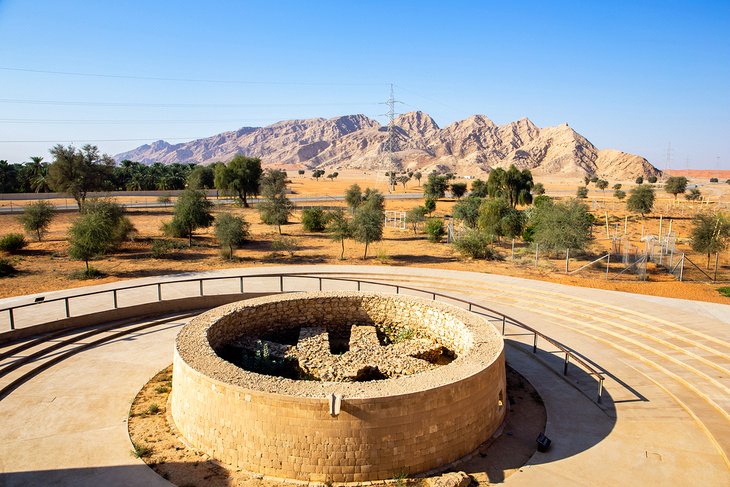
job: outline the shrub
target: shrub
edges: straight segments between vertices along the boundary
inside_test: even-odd
[[[113,246],[117,245],[123,241],[128,240],[136,230],[130,220],[124,216],[124,207],[121,205],[106,199],[93,199],[86,202],[83,208],[82,215],[89,215],[91,214],[98,215],[113,228]]]
[[[160,196],[157,198],[157,202],[162,204],[169,205],[171,202],[171,197],[167,195],[162,195],[164,196]]]
[[[172,221],[163,225],[163,232],[167,235],[177,237],[187,237],[189,246],[192,246],[192,236],[194,231],[199,228],[208,228],[214,220],[211,214],[212,203],[207,200],[203,192],[191,189],[185,189],[178,198],[175,207],[173,219]]]
[[[9,277],[15,275],[17,271],[10,261],[9,259],[4,258],[0,258],[0,277]]]
[[[657,177],[653,175],[652,175],[647,178],[649,179],[647,179],[650,184],[653,184],[657,182]]]
[[[226,258],[231,259],[235,248],[237,248],[245,242],[249,235],[249,224],[242,218],[229,213],[223,213],[218,216],[215,225],[215,234],[222,248],[221,253]]]
[[[636,184],[643,184],[644,180],[643,176],[638,176],[635,181]]]
[[[443,220],[439,218],[435,218],[427,220],[425,227],[426,234],[429,241],[435,243],[439,243],[443,237],[446,233],[446,230],[444,226]]]
[[[563,251],[567,248],[575,250],[583,250],[588,242],[591,224],[590,214],[585,204],[574,199],[566,202],[558,202],[553,204],[536,207],[531,214],[530,225],[533,229],[531,238],[539,244],[541,249],[547,249],[555,251]]]
[[[151,248],[153,257],[158,259],[169,258],[175,257],[173,251],[183,248],[184,244],[178,242],[165,239],[155,239],[152,243]]]
[[[158,405],[154,403],[148,407],[147,412],[150,414],[158,414],[160,411],[160,409]]]
[[[325,212],[319,207],[312,207],[310,208],[305,208],[302,212],[301,222],[305,231],[312,232],[322,232],[325,230],[327,221]]]
[[[94,279],[99,278],[105,276],[102,272],[97,269],[93,267],[89,267],[86,269],[72,272],[69,274],[69,278],[75,280],[81,280]]]
[[[577,189],[576,193],[576,197],[582,199],[584,199],[588,197],[588,188],[585,186],[579,186]]]
[[[712,178],[710,178],[710,183],[718,183],[718,178],[714,177]]]
[[[627,210],[643,215],[652,211],[655,198],[655,193],[653,187],[642,184],[631,189],[631,194],[627,202]]]
[[[27,245],[27,243],[23,235],[18,233],[9,233],[0,238],[0,250],[5,251],[11,253],[19,251]]]
[[[701,199],[701,191],[697,188],[694,188],[690,189],[689,193],[685,194],[685,198],[690,201],[695,201]]]
[[[271,246],[273,251],[277,253],[280,252],[287,252],[292,258],[299,247],[297,240],[292,237],[287,237],[279,236],[273,240]]]
[[[454,247],[462,256],[474,259],[482,259],[491,260],[495,259],[497,255],[494,249],[490,244],[492,239],[483,232],[476,230],[469,230],[453,243]]]
[[[133,447],[130,453],[136,458],[142,458],[151,455],[152,451],[151,447],[135,443],[133,443]]]
[[[18,218],[27,233],[36,235],[38,241],[42,241],[42,237],[46,232],[55,214],[55,210],[52,204],[42,200],[31,204],[25,207],[23,214]]]
[[[730,298],[730,286],[724,286],[726,287],[721,287],[716,290],[722,295]]]

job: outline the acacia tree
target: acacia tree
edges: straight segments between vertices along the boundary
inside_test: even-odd
[[[287,184],[286,173],[280,170],[267,169],[264,175],[261,179],[261,185],[260,189],[263,200],[258,206],[261,219],[265,224],[277,226],[279,235],[281,235],[281,225],[288,223],[288,219],[292,212],[293,205],[286,195],[286,188]]]
[[[418,181],[418,185],[420,186],[422,175],[423,174],[419,171],[413,173],[413,178],[417,180]]]
[[[330,220],[325,230],[330,234],[332,239],[341,243],[341,251],[340,260],[344,259],[344,253],[345,249],[344,242],[347,239],[352,238],[352,230],[351,225],[344,212],[340,207],[330,212],[328,219]]]
[[[163,226],[164,232],[175,236],[188,238],[190,248],[192,245],[192,238],[194,231],[200,228],[206,228],[210,226],[214,219],[211,213],[212,203],[206,199],[205,194],[200,191],[192,189],[186,189],[181,193],[176,202],[174,209],[173,220],[167,224]]]
[[[471,194],[466,198],[457,202],[454,206],[453,213],[454,218],[459,219],[469,228],[475,228],[477,224],[477,220],[479,215],[479,209],[482,203],[483,198]]]
[[[474,196],[484,198],[488,196],[488,192],[487,183],[481,179],[477,179],[472,182],[471,187],[471,191],[470,196]]]
[[[101,190],[113,171],[114,162],[112,158],[105,154],[100,154],[97,147],[86,144],[80,150],[71,145],[65,147],[59,143],[50,150],[54,158],[54,162],[50,166],[48,170],[48,181],[51,188],[55,191],[69,194],[77,203],[78,208],[81,213],[89,192]]]
[[[450,189],[453,196],[457,199],[461,199],[462,196],[466,193],[467,189],[467,184],[465,183],[453,183],[450,185]]]
[[[91,277],[92,271],[88,263],[91,259],[104,254],[113,248],[115,239],[114,236],[114,227],[107,217],[101,213],[92,212],[84,214],[78,219],[74,223],[69,230],[69,254],[72,258],[84,261],[86,267],[85,274]]]
[[[213,166],[206,166],[198,165],[187,175],[187,184],[189,188],[200,190],[207,190],[215,187],[215,178]]]
[[[369,243],[382,240],[384,221],[384,197],[376,190],[371,190],[368,188],[365,193],[365,197],[363,203],[356,209],[352,223],[352,232],[353,238],[357,241],[365,244],[363,259],[367,259],[367,252]]]
[[[694,225],[691,232],[691,246],[694,251],[707,254],[707,267],[709,270],[710,264],[710,257],[712,253],[718,253],[723,251],[727,248],[730,237],[730,218],[726,215],[720,213],[716,215],[699,214],[694,217]]]
[[[629,197],[627,201],[627,210],[637,213],[641,213],[642,219],[646,213],[650,213],[652,211],[655,198],[654,188],[647,184],[640,184],[632,189]]]
[[[687,188],[688,182],[687,178],[683,176],[670,176],[666,181],[664,187],[665,191],[670,194],[674,195],[675,200],[676,202],[679,193],[685,193]]]
[[[531,212],[530,221],[530,226],[533,230],[532,239],[539,244],[541,249],[548,249],[554,251],[561,251],[567,249],[583,250],[589,240],[592,219],[587,206],[574,198],[566,202],[552,202],[535,206]]]
[[[447,177],[433,173],[429,174],[427,182],[423,185],[424,195],[427,198],[436,199],[444,198],[445,193],[449,186]]]
[[[345,201],[351,212],[354,214],[355,209],[362,203],[363,197],[361,188],[358,184],[354,184],[347,188],[345,195]]]
[[[596,187],[602,191],[605,195],[605,190],[608,186],[608,181],[603,179],[598,179],[595,184],[596,184]]]
[[[51,222],[55,215],[55,209],[53,205],[44,200],[40,200],[25,207],[23,214],[19,217],[19,221],[23,224],[25,231],[29,233],[35,233],[38,241],[41,241],[43,235],[47,230]]]
[[[407,223],[411,225],[415,236],[417,232],[418,224],[423,222],[426,218],[426,209],[422,206],[417,206],[410,209],[406,214],[405,219]]]
[[[527,169],[521,171],[511,164],[507,171],[501,168],[497,168],[491,171],[487,183],[487,191],[489,196],[493,198],[503,197],[513,209],[519,204],[524,205],[528,205],[532,203],[532,199],[531,190],[533,186],[533,181],[531,172]]]
[[[257,196],[259,189],[259,184],[262,174],[261,160],[257,158],[246,157],[239,154],[234,157],[228,164],[222,164],[216,165],[214,179],[214,185],[216,189],[226,192],[232,192],[237,195],[241,203],[245,207],[250,207],[247,200],[248,196]]]
[[[221,253],[225,258],[232,259],[233,255],[234,249],[240,247],[246,240],[250,234],[249,225],[243,218],[229,213],[222,213],[216,218],[215,225],[215,234],[217,239],[222,247]]]

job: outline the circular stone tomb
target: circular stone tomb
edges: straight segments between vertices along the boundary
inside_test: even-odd
[[[493,327],[478,316],[451,305],[409,296],[352,292],[312,292],[262,297],[226,305],[201,314],[183,328],[177,338],[173,366],[173,385],[170,403],[172,417],[179,431],[191,445],[218,460],[244,470],[269,476],[303,481],[364,482],[434,471],[472,452],[495,433],[505,417],[505,370],[503,340]]]

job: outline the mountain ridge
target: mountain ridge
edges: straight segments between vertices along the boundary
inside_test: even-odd
[[[598,149],[587,139],[566,124],[541,128],[526,117],[500,126],[484,115],[476,114],[441,128],[429,114],[419,111],[400,114],[394,121],[394,153],[392,157],[384,150],[388,129],[363,114],[346,115],[335,117],[286,120],[263,127],[245,127],[186,142],[174,144],[159,140],[116,155],[116,161],[129,159],[145,163],[210,163],[229,160],[237,154],[261,158],[264,165],[295,168],[386,170],[392,168],[427,171],[435,169],[477,175],[498,167],[507,168],[511,163],[522,169],[529,169],[538,174],[558,174],[568,176],[596,175],[601,177],[624,178],[658,175],[659,171],[643,157],[613,149]]]

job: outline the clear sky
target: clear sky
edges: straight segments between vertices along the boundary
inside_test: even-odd
[[[663,169],[671,142],[671,168],[730,168],[730,1],[498,1],[229,1],[86,1],[0,0],[0,158],[19,163],[36,154],[49,158],[48,149],[56,143],[93,143],[112,155],[161,138],[175,143],[246,126],[261,126],[283,119],[363,113],[383,123],[389,83],[394,83],[400,111],[427,111],[441,127],[478,112],[501,124],[526,116],[542,127],[566,122],[600,148],[614,148],[642,155]]]

